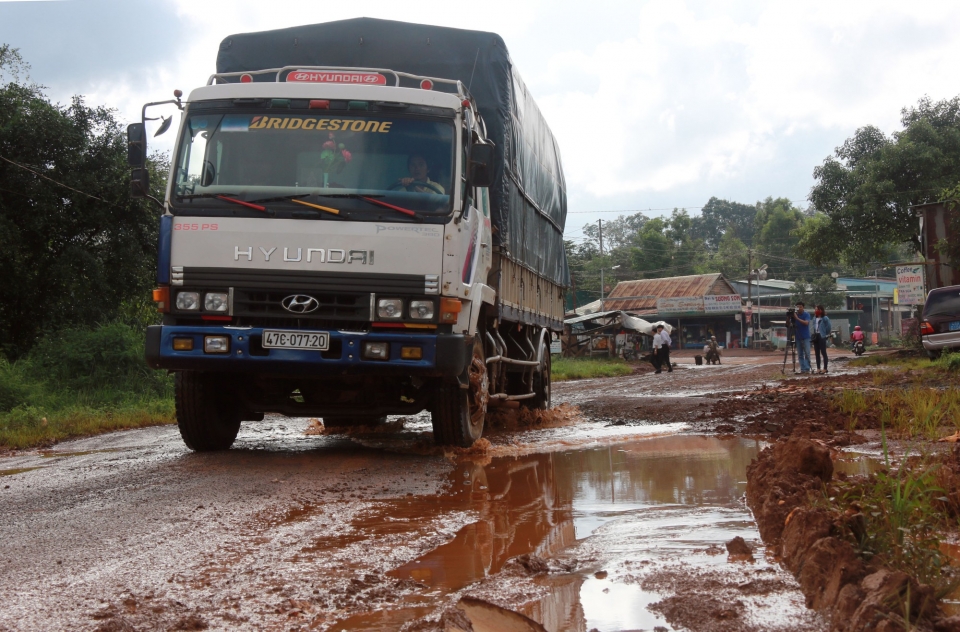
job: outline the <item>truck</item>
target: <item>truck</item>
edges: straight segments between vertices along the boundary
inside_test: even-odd
[[[550,341],[562,328],[563,296],[569,277],[562,238],[566,215],[565,184],[557,142],[514,66],[502,38],[492,33],[365,18],[228,36],[221,42],[214,74],[186,98],[144,105],[142,120],[127,129],[132,196],[149,197],[146,121],[148,108],[177,106],[181,113],[166,191],[160,207],[156,301],[161,323],[147,328],[145,356],[150,367],[175,373],[176,418],[183,441],[192,451],[226,450],[234,443],[242,421],[260,421],[266,413],[321,418],[326,428],[377,425],[391,415],[430,413],[436,443],[470,447],[480,436],[490,406],[550,407]],[[155,136],[169,129],[172,117],[165,117]]]

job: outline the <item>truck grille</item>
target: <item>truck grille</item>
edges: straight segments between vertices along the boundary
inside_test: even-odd
[[[282,300],[294,293],[288,290],[276,291],[253,290],[238,288],[234,290],[233,315],[239,318],[281,318],[303,321],[326,320],[353,321],[371,321],[370,306],[370,294],[352,294],[315,292],[303,293],[315,299],[320,304],[315,310],[305,314],[293,314],[282,307]]]

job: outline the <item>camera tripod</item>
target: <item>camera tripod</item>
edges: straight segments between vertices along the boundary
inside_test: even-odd
[[[794,373],[796,373],[796,351],[795,328],[792,321],[792,313],[787,321],[787,341],[785,346],[783,363],[781,373],[785,375],[785,368],[788,355],[790,356]]]

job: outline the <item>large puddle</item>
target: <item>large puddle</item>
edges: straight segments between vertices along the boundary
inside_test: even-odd
[[[395,630],[404,622],[424,615],[450,594],[480,589],[485,595],[496,594],[499,573],[511,559],[528,553],[551,561],[552,572],[529,579],[539,590],[535,598],[514,606],[552,631],[649,629],[669,625],[663,615],[646,607],[665,596],[649,586],[652,570],[673,567],[684,573],[711,571],[786,576],[765,558],[751,515],[742,502],[746,467],[762,446],[752,439],[688,435],[673,435],[602,447],[458,463],[446,495],[385,503],[355,523],[351,539],[374,539],[379,535],[408,530],[425,516],[468,511],[477,518],[461,529],[451,541],[390,572],[397,578],[412,580],[423,586],[394,609],[355,616],[332,625],[333,630]],[[803,602],[797,590],[795,595],[758,595],[747,607],[753,624],[783,622],[788,610],[803,614]],[[723,544],[738,535],[757,547],[753,562],[730,562]],[[515,568],[502,579],[505,592],[517,573]],[[320,541],[314,550],[337,545]]]

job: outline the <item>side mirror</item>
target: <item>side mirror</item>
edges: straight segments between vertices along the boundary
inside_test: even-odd
[[[162,118],[162,122],[157,131],[155,132],[154,137],[160,136],[169,130],[172,120],[172,116]]]
[[[477,187],[489,187],[493,182],[495,146],[491,143],[483,144],[476,143],[471,146],[469,155],[468,176],[471,185]]]
[[[149,171],[145,168],[133,169],[130,185],[130,194],[132,198],[136,199],[148,197],[150,192]]]
[[[127,159],[129,167],[138,168],[144,168],[146,161],[146,138],[145,127],[143,123],[134,123],[127,126],[128,155]]]

